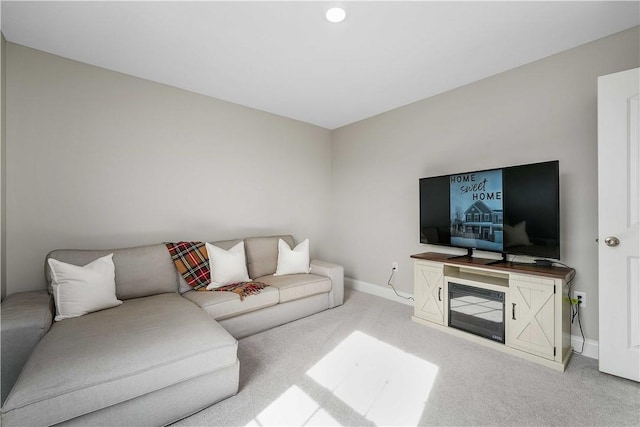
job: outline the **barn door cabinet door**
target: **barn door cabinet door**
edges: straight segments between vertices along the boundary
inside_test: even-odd
[[[554,280],[535,277],[512,275],[509,281],[509,304],[506,308],[506,345],[526,352],[550,359],[554,359],[555,355],[555,300],[554,296],[555,284]]]
[[[415,302],[414,315],[419,318],[439,324],[444,325],[445,292],[444,285],[443,265],[420,261],[415,261],[414,272],[414,288]]]

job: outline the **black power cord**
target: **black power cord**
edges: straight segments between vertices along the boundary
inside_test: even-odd
[[[585,338],[582,327],[581,322],[580,311],[581,313],[580,306],[581,302],[579,299],[577,306],[576,305],[576,310],[578,321],[578,323],[580,330],[582,338],[582,344],[580,352],[576,352],[576,353],[581,354],[583,353],[585,344]]]
[[[569,314],[570,320],[570,324],[572,325],[577,317],[579,328],[581,335],[582,340],[581,349],[579,352],[574,350],[573,352],[577,354],[581,354],[583,353],[586,340],[584,334],[581,322],[580,311],[581,313],[580,305],[582,301],[578,300],[576,304],[573,303],[571,288],[576,275],[576,270],[566,265],[556,261],[554,264],[558,264],[567,268],[571,268],[571,274],[570,278],[567,283],[568,285],[567,297],[569,301],[570,305],[570,310]]]
[[[399,294],[398,293],[395,288],[391,283],[393,277],[395,273],[396,269],[394,266],[392,269],[392,271],[387,284],[391,287],[396,295],[397,296],[404,299],[408,300],[412,300],[414,301],[416,300],[412,297],[406,297]]]

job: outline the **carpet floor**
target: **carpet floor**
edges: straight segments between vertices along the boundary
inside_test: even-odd
[[[347,289],[344,305],[240,340],[238,354],[240,362],[240,389],[238,394],[178,422],[175,426],[210,426],[341,425],[345,426],[420,425],[449,425],[454,426],[481,425],[640,426],[640,384],[598,372],[597,360],[574,354],[565,372],[559,372],[436,330],[411,321],[412,307],[367,294]]]

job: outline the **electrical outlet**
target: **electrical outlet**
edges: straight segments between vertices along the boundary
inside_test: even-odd
[[[573,293],[573,297],[580,300],[581,301],[579,305],[580,305],[581,308],[586,308],[586,293],[584,292],[574,291]]]
[[[392,262],[392,270],[395,270],[397,273],[398,269],[398,262]]]

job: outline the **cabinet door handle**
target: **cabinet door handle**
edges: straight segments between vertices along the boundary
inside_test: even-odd
[[[512,303],[512,320],[516,320],[515,313],[515,311],[516,303]]]
[[[440,286],[438,289],[438,300],[441,301],[442,301],[441,297],[441,293],[442,289]]]

